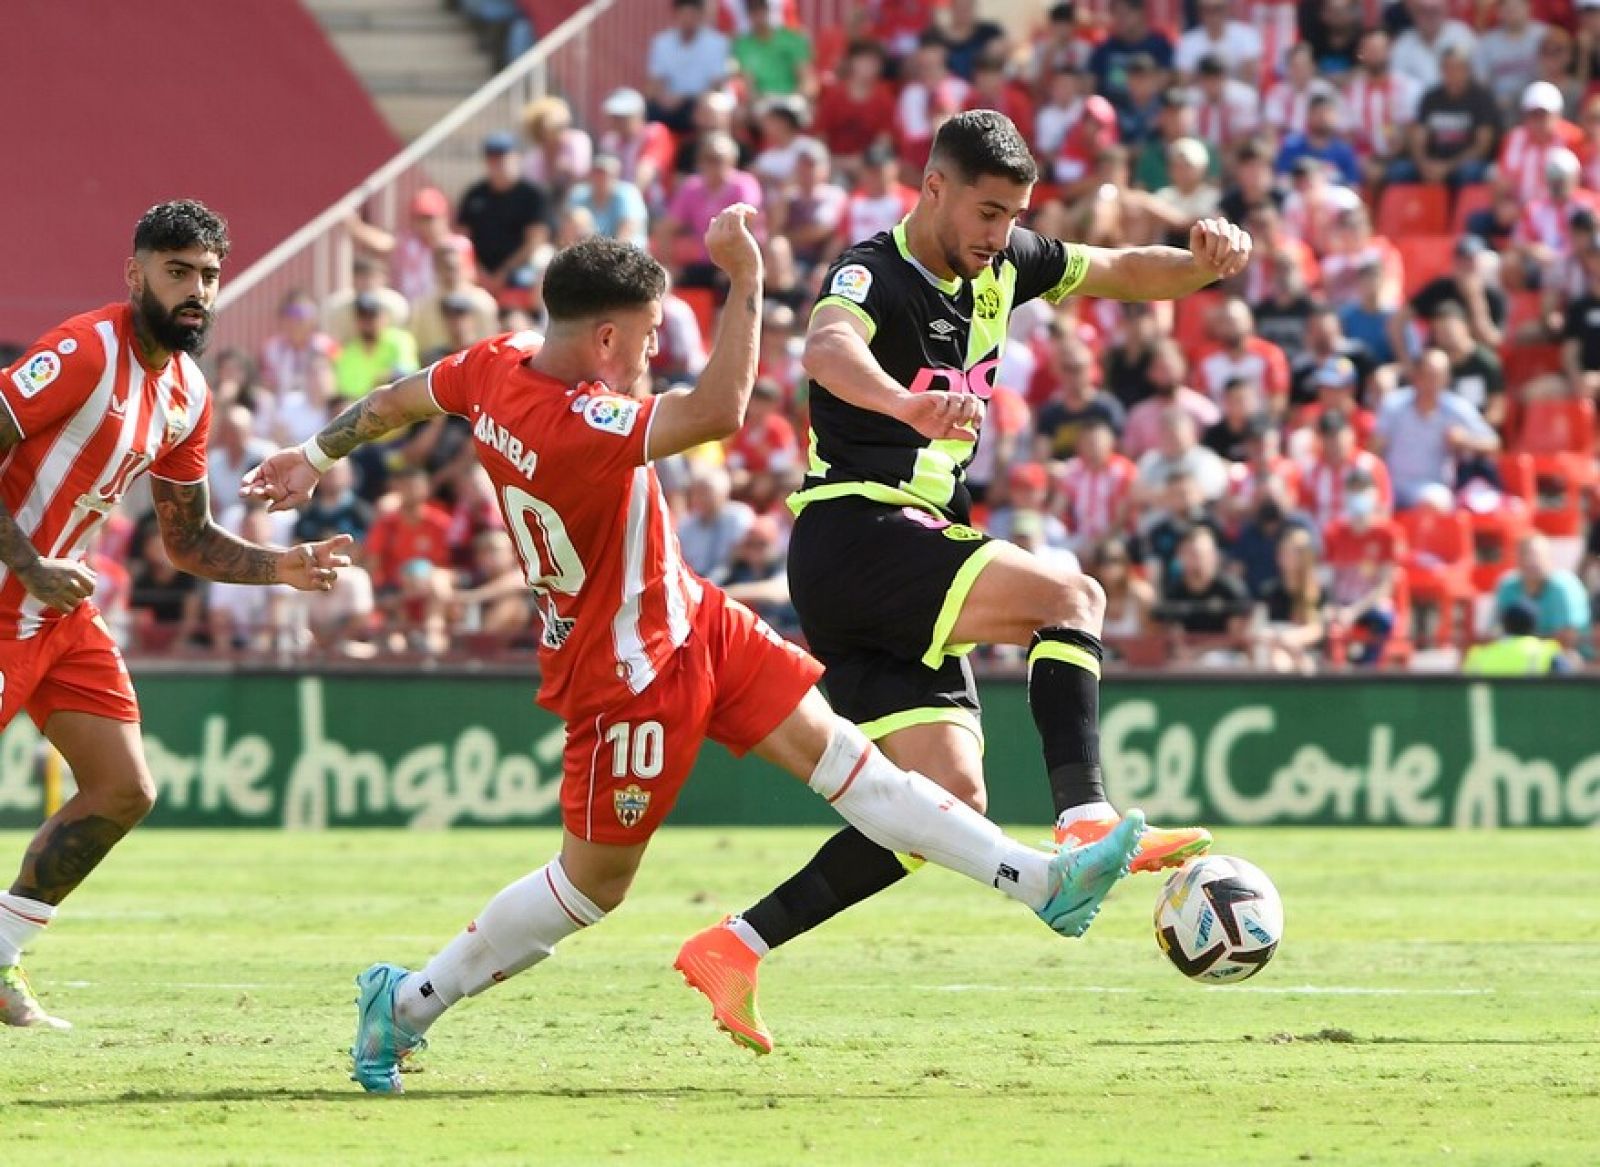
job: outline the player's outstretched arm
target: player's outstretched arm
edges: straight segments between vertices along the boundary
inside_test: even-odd
[[[302,446],[276,452],[243,477],[240,492],[242,497],[267,501],[270,512],[295,509],[308,503],[323,471],[364,444],[444,412],[435,401],[429,387],[429,368],[377,389],[349,406]]]
[[[1074,291],[1084,296],[1127,301],[1153,301],[1179,298],[1244,271],[1251,257],[1253,242],[1249,233],[1223,219],[1205,219],[1191,227],[1188,250],[1160,245],[1115,249],[1081,246],[1090,264],[1083,280]]]
[[[29,539],[18,526],[8,509],[0,502],[0,561],[8,567],[34,598],[57,611],[70,612],[93,593],[97,582],[95,573],[84,564],[76,560],[41,557]],[[8,409],[0,409],[0,454],[7,452],[21,441],[22,435]]]
[[[652,460],[732,436],[742,425],[756,376],[763,281],[763,261],[759,246],[748,226],[757,211],[746,204],[734,204],[715,216],[704,238],[711,260],[729,276],[730,287],[711,354],[694,388],[664,393],[656,402],[649,430],[645,459]]]
[[[239,538],[217,526],[210,515],[208,482],[180,483],[151,476],[152,499],[168,555],[180,570],[216,582],[255,584],[286,584],[303,591],[330,591],[339,568],[351,565],[347,552],[354,541],[347,534],[286,549],[261,545]]]

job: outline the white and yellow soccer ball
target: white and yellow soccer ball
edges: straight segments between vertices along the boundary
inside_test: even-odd
[[[1276,888],[1261,870],[1240,858],[1209,854],[1189,861],[1172,874],[1159,894],[1153,919],[1158,945],[1177,969],[1189,978],[1203,984],[1226,984],[1245,980],[1261,970],[1274,954],[1281,940],[1284,923],[1283,905]]]

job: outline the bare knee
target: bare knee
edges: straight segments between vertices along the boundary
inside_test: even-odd
[[[141,772],[95,792],[93,799],[98,813],[130,829],[144,819],[154,807],[157,800],[157,791],[153,780],[148,773]]]
[[[981,814],[987,813],[987,790],[983,782],[977,781],[964,780],[949,791],[971,808]]]
[[[579,886],[579,889],[592,904],[601,911],[609,914],[618,908],[625,899],[632,882],[632,873],[624,877],[616,877],[606,878],[591,882],[591,886]]]
[[[1106,596],[1100,584],[1089,575],[1074,572],[1054,580],[1047,612],[1042,613],[1037,627],[1068,627],[1080,629],[1098,635],[1102,626],[1106,608]]]

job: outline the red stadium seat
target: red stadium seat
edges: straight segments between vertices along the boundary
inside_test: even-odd
[[[1595,409],[1592,399],[1560,399],[1533,400],[1524,405],[1516,452],[1531,459],[1533,475],[1533,524],[1542,533],[1557,536],[1580,535],[1584,528],[1584,497],[1600,480],[1596,464],[1594,439]]]
[[[1414,235],[1446,235],[1450,230],[1449,192],[1444,186],[1420,184],[1393,184],[1385,188],[1380,198],[1375,226],[1375,232],[1397,242]]]
[[[674,289],[675,294],[692,308],[698,321],[703,339],[707,346],[712,343],[717,310],[715,294],[711,289],[690,287]]]
[[[1409,549],[1404,568],[1414,606],[1428,605],[1437,608],[1438,617],[1431,643],[1436,646],[1463,642],[1470,631],[1471,605],[1475,594],[1472,581],[1473,539],[1470,516],[1461,509],[1442,514],[1430,507],[1417,507],[1398,515],[1398,521],[1406,533]]]
[[[1432,280],[1449,272],[1453,264],[1455,237],[1447,234],[1392,234],[1390,238],[1401,256],[1404,268],[1404,295],[1409,298]]]
[[[1471,514],[1474,550],[1472,581],[1475,592],[1481,595],[1492,592],[1501,576],[1515,565],[1517,543],[1532,530],[1529,510],[1518,497],[1508,494],[1502,501],[1502,505],[1492,512]]]
[[[1466,185],[1457,191],[1452,214],[1451,232],[1457,235],[1466,233],[1466,224],[1469,217],[1480,210],[1488,209],[1493,203],[1493,193],[1489,185],[1485,183]]]

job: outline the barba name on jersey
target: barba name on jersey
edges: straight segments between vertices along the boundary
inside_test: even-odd
[[[1005,345],[1010,316],[1015,307],[1039,296],[1054,304],[1078,288],[1088,273],[1088,257],[1084,249],[1017,227],[1008,245],[975,280],[941,280],[910,255],[904,222],[846,250],[830,267],[814,312],[824,307],[841,307],[865,324],[872,354],[888,374],[911,392],[969,392],[987,401]],[[971,507],[963,476],[976,448],[972,440],[929,440],[893,417],[850,405],[813,378],[810,382],[809,472],[789,504],[797,513],[811,502],[851,495],[928,509],[963,522]]]

